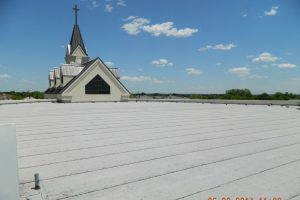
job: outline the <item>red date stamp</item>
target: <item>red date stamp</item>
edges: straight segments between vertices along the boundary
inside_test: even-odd
[[[223,197],[219,198],[215,197],[209,197],[208,200],[282,200],[282,198],[280,197],[260,197],[256,198],[252,197],[246,197],[241,196],[237,197],[233,197],[235,198],[229,197]]]

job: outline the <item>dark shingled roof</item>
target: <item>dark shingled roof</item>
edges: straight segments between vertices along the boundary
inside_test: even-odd
[[[72,36],[70,42],[71,47],[70,52],[71,55],[77,47],[80,46],[86,55],[87,55],[87,54],[83,40],[80,32],[79,25],[77,24],[75,24],[73,29]]]
[[[56,94],[56,88],[49,88],[43,93],[48,94]]]

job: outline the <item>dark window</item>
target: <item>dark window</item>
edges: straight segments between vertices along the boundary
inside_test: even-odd
[[[85,87],[85,94],[110,94],[110,86],[98,75],[96,75]]]

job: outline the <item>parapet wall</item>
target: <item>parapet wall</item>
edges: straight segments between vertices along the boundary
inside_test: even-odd
[[[219,104],[227,104],[248,105],[265,105],[272,106],[270,105],[287,106],[300,106],[300,100],[285,100],[287,101],[281,100],[232,100],[210,99],[156,99],[131,98],[127,99],[129,100],[125,99],[120,102],[164,102],[185,103],[198,103]],[[57,102],[57,100],[55,99],[39,99],[41,100],[34,99],[36,100],[6,100],[0,101],[0,105],[10,104],[31,103],[53,102]],[[89,103],[86,101],[82,102],[76,102],[79,103]],[[97,102],[98,101],[93,101],[93,103]]]
[[[253,100],[232,100],[212,99],[146,99],[140,98],[142,99],[135,98],[137,99],[129,99],[129,101],[148,102],[171,102],[180,103],[178,102],[185,103],[201,103],[220,104],[232,104],[251,105],[270,105],[289,106],[300,106],[300,100]]]

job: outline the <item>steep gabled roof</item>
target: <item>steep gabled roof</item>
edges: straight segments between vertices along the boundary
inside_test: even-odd
[[[84,67],[82,71],[81,69],[81,72],[65,85],[59,92],[61,94],[74,82],[91,66],[98,60],[102,63],[105,68],[107,68],[107,69],[110,73],[121,86],[130,94],[130,92],[128,90],[120,81],[111,71],[99,57],[98,57],[94,59],[89,61],[89,62],[84,63],[83,65]]]
[[[59,93],[61,94],[62,93],[78,78],[80,77],[83,72],[84,74],[84,70],[85,71],[99,58],[94,58],[96,59],[90,60],[90,61],[83,64],[84,67],[78,75],[76,76],[65,85]]]
[[[70,50],[70,54],[72,54],[78,46],[80,46],[82,50],[83,50],[86,55],[88,55],[86,51],[85,47],[78,24],[75,24],[73,30],[70,42],[70,46],[71,46]]]
[[[120,78],[116,77],[116,75],[109,69],[110,68],[106,66],[108,65],[104,64],[106,63],[104,62],[98,57],[95,59],[99,59],[101,63],[105,66],[106,69],[107,67],[107,69],[117,81],[119,83],[120,83],[121,86],[130,94],[129,90],[127,89],[119,79]]]

